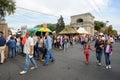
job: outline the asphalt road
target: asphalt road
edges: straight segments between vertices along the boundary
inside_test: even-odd
[[[53,53],[56,59],[57,60],[53,63],[49,63],[51,64],[47,66],[43,66],[43,63],[41,61],[37,61],[38,67],[38,69],[30,71],[27,74],[23,75],[19,75],[19,73],[22,69],[24,65],[25,61],[25,57],[23,57],[19,55],[14,59],[7,59],[7,60],[4,64],[0,64],[0,80],[120,80],[120,43],[116,43],[112,46],[114,46],[112,58],[112,69],[108,70],[106,70],[105,65],[104,54],[102,57],[102,66],[97,66],[95,55],[95,52],[93,51],[91,52],[90,57],[90,61],[89,65],[86,65],[85,62],[85,58],[83,54],[83,50],[81,49],[79,44],[73,46],[68,49],[68,52],[66,52],[59,50],[53,50]]]

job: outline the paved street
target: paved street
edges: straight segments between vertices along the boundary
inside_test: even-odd
[[[31,71],[24,75],[19,75],[19,73],[23,67],[24,65],[25,59],[26,58],[19,55],[14,59],[8,59],[4,64],[0,65],[0,80],[120,80],[120,47],[120,43],[115,43],[114,45],[114,49],[112,57],[112,69],[108,70],[105,69],[105,65],[104,54],[102,57],[102,66],[97,66],[95,55],[95,52],[93,51],[91,52],[90,59],[90,64],[88,65],[86,65],[84,60],[85,60],[82,49],[80,49],[80,45],[79,44],[75,45],[74,46],[69,48],[68,52],[65,52],[57,50],[53,50],[53,54],[55,55],[56,59],[55,63],[51,63],[51,64],[47,66],[43,66],[41,62],[39,61],[37,61],[38,65],[38,69]]]

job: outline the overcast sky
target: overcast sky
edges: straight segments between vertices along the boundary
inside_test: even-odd
[[[57,19],[58,19],[60,15],[63,15],[65,23],[68,24],[70,23],[70,16],[85,13],[90,12],[95,18],[95,20],[105,21],[103,22],[109,21],[108,25],[112,24],[115,30],[116,28],[120,33],[120,9],[119,0],[15,0],[16,2],[17,9],[15,14],[10,16],[7,16],[6,19],[7,22],[10,27],[15,27],[17,28],[21,26],[27,25],[29,27],[33,27],[38,24],[47,23],[57,23]],[[29,10],[24,10],[27,9],[29,9]],[[31,10],[32,11],[28,11],[30,10]],[[22,9],[23,7],[24,9]],[[43,14],[44,13],[46,14]],[[47,14],[49,15],[46,15]]]

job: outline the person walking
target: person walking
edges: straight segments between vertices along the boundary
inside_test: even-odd
[[[89,42],[86,42],[84,48],[84,53],[86,60],[86,64],[90,63],[89,62],[89,58],[90,52],[89,50],[92,50],[89,44]]]
[[[102,36],[100,35],[99,34],[98,38],[95,43],[96,55],[97,61],[99,66],[101,66],[101,62],[102,54],[104,46],[104,41],[102,40]]]
[[[32,37],[33,38],[34,46],[34,57],[36,57],[37,49],[38,44],[37,43],[38,39],[37,35],[34,34]]]
[[[24,46],[26,42],[26,38],[24,34],[22,37],[22,41],[21,39],[22,43],[21,41],[22,52],[22,56],[25,56],[24,50]]]
[[[68,37],[66,36],[65,35],[63,40],[64,46],[64,51],[68,51]]]
[[[37,56],[36,57],[38,61],[40,58],[40,53],[41,55],[43,48],[42,50],[43,41],[43,37],[41,36],[42,37],[38,37],[37,45],[38,43],[37,50],[37,55],[36,53]]]
[[[16,53],[16,40],[15,40],[13,35],[12,35],[9,41],[6,43],[8,47],[8,58],[10,58],[10,53],[12,50],[12,58],[14,58]]]
[[[22,52],[21,45],[21,41],[20,37],[16,37],[16,42],[17,40],[16,47],[16,54],[20,54]]]
[[[80,39],[82,40],[80,40],[82,48],[84,48],[85,41],[85,37],[82,35]]]
[[[106,40],[104,49],[105,59],[106,65],[106,69],[112,68],[111,67],[111,61],[112,49],[113,48],[110,40]]]
[[[0,64],[3,64],[4,62],[4,56],[5,46],[6,48],[5,43],[6,45],[6,40],[3,36],[3,32],[1,30],[0,33],[0,53],[1,57]]]
[[[53,60],[50,62],[54,62],[55,60],[54,56],[53,58],[52,49],[52,39],[49,34],[50,33],[47,33],[45,34],[46,38],[46,47],[47,51],[46,58],[44,65],[45,66],[49,64],[49,59]]]
[[[26,42],[24,46],[24,52],[26,55],[26,62],[24,68],[24,70],[20,72],[21,75],[27,73],[27,72],[29,68],[30,62],[32,63],[33,67],[31,67],[31,71],[32,70],[37,68],[37,65],[33,57],[34,49],[34,43],[33,38],[30,37],[30,33],[28,31],[26,34]]]

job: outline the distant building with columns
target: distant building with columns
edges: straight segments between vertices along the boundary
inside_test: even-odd
[[[80,27],[84,28],[85,30],[93,36],[94,34],[94,16],[90,13],[87,13],[83,14],[71,16],[71,24],[70,22],[71,26],[73,26],[76,30]]]

